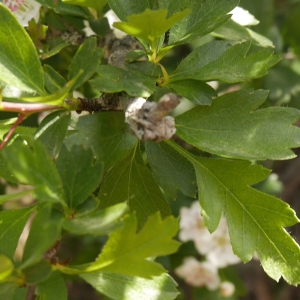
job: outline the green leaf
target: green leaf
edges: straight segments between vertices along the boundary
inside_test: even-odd
[[[135,0],[133,5],[132,0],[108,0],[108,3],[111,8],[114,12],[119,18],[120,20],[125,21],[127,20],[127,16],[143,13],[146,9],[151,9],[155,8],[157,0]]]
[[[227,15],[232,9],[238,5],[239,0],[208,0],[210,1],[202,0],[199,1],[189,0],[184,1],[180,0],[175,0],[164,4],[163,6],[169,11],[169,15],[187,8],[192,12],[186,17],[171,28],[169,39],[169,45],[177,45],[186,43],[200,36],[203,36],[213,31],[217,28],[223,25],[230,19],[231,15]]]
[[[48,91],[52,94],[56,93],[64,87],[67,83],[67,81],[57,72],[50,66],[48,65],[44,65],[44,72],[45,86]]]
[[[47,204],[38,206],[37,212],[33,220],[27,241],[26,242],[22,262],[21,268],[24,269],[34,265],[39,262],[43,258],[44,254],[52,248],[56,243],[60,237],[61,226],[62,222],[62,217],[59,213],[53,212],[51,207]]]
[[[6,6],[0,4],[0,26],[1,30],[0,35],[0,79],[7,84],[15,87],[23,91],[32,92],[37,92],[42,95],[45,94],[43,72],[34,44],[25,30],[12,13]]]
[[[60,0],[52,1],[54,0],[35,0],[38,2],[42,5],[44,6],[52,9],[59,14],[68,15],[79,17],[86,19],[88,19],[91,17],[90,13],[86,10],[78,6],[68,4],[64,3]]]
[[[167,17],[168,11],[164,9],[158,10],[152,10],[146,9],[145,11],[139,14],[127,16],[128,22],[116,22],[112,25],[118,29],[125,32],[130,35],[134,36],[143,40],[147,42],[151,45],[157,41],[167,31],[176,23],[182,19],[189,13],[188,9],[177,13],[168,18]],[[156,49],[152,49],[153,51]]]
[[[100,208],[105,208],[118,203],[124,202],[128,203],[130,210],[136,212],[139,225],[144,224],[147,220],[149,216],[158,211],[161,212],[162,217],[165,217],[171,214],[170,208],[159,187],[155,181],[151,172],[144,164],[141,156],[139,152],[138,145],[136,148],[125,158],[112,168],[105,178],[103,183],[102,183],[98,197],[100,200]]]
[[[39,296],[44,300],[67,300],[67,290],[66,285],[62,276],[59,271],[54,271],[51,275],[47,280],[37,284],[35,293]]]
[[[205,151],[222,156],[243,159],[263,160],[268,159],[278,160],[283,159],[289,159],[295,157],[294,153],[290,148],[300,147],[300,129],[292,125],[300,118],[300,114],[298,110],[292,108],[282,107],[272,107],[264,109],[257,109],[266,99],[268,92],[261,90],[241,90],[236,92],[226,94],[213,100],[212,107],[207,107],[199,106],[177,117],[176,118],[176,133],[187,142]]]
[[[226,24],[216,30],[211,34],[214,36],[220,38],[239,42],[243,40],[252,40],[252,44],[257,45],[263,47],[274,47],[272,41],[265,37],[257,33],[246,27],[240,25],[232,20],[229,20]]]
[[[24,269],[23,272],[22,272],[25,277],[25,280],[27,284],[36,284],[40,282],[45,281],[51,274],[52,269],[51,268],[50,262],[47,260],[43,259],[38,263],[37,264]]]
[[[156,78],[147,76],[140,74],[139,75],[135,72],[129,70],[125,70],[114,66],[108,65],[101,65],[98,71],[96,78],[89,81],[94,88],[102,92],[109,93],[114,93],[124,91],[129,95],[136,97],[148,97],[154,93],[156,82]]]
[[[102,10],[107,3],[107,0],[95,0],[97,1],[91,0],[62,0],[64,3],[77,5],[82,6],[90,7],[100,11],[102,11]]]
[[[291,226],[299,221],[294,212],[286,203],[272,196],[265,194],[250,187],[252,185],[265,179],[269,171],[258,165],[253,165],[249,162],[243,161],[234,161],[218,159],[211,159],[195,157],[178,146],[172,143],[173,147],[192,162],[196,171],[200,202],[202,214],[205,220],[205,224],[211,232],[215,230],[218,225],[223,210],[227,219],[232,247],[235,254],[237,255],[245,262],[249,261],[256,250],[264,270],[269,276],[278,281],[282,275],[289,284],[299,284],[300,280],[300,250],[299,246],[283,227]]]
[[[14,265],[10,258],[5,255],[1,253],[0,254],[0,282],[4,280],[12,273],[14,269]]]
[[[17,285],[14,283],[10,283],[6,282],[4,283],[0,283],[0,299],[10,300],[14,300],[14,297],[17,289]]]
[[[171,81],[190,78],[203,81],[220,80],[231,83],[243,81],[247,79],[262,77],[267,74],[267,70],[281,59],[279,55],[273,55],[273,51],[269,49],[264,49],[260,51],[247,55],[252,41],[247,41],[233,46],[226,50],[228,43],[221,41],[214,41],[197,48],[187,57],[183,60],[176,70],[170,77]]]
[[[35,190],[26,190],[24,191],[12,194],[0,195],[0,204],[2,204],[7,201],[18,198],[33,192]]]
[[[95,262],[86,269],[87,272],[99,270],[107,272],[117,273],[132,276],[137,276],[150,279],[151,277],[160,275],[164,272],[164,268],[157,263],[147,259],[151,257],[161,256],[173,253],[178,249],[180,243],[171,238],[177,233],[178,227],[178,221],[172,215],[162,220],[158,212],[149,217],[143,228],[137,234],[137,220],[134,214],[124,219],[124,226],[110,234],[109,238],[102,252]]]
[[[97,41],[95,36],[92,36],[85,40],[85,41],[79,48],[73,58],[70,66],[68,75],[69,79],[77,76],[81,70],[83,71],[72,88],[74,90],[79,87],[89,79],[99,68],[104,51],[103,49],[97,47]]]
[[[171,300],[176,298],[179,294],[176,289],[177,283],[167,274],[163,273],[162,275],[153,277],[152,279],[148,279],[118,274],[97,272],[90,273],[82,274],[79,276],[81,277],[90,284],[98,291],[111,299],[118,300],[130,300],[134,299],[145,300]]]
[[[169,83],[167,86],[185,98],[198,105],[209,105],[212,103],[212,99],[213,97],[217,97],[217,93],[212,87],[205,83],[201,81],[190,79],[185,79],[187,80],[182,80]]]
[[[99,185],[103,174],[103,163],[95,162],[93,152],[90,148],[86,148],[82,145],[74,145],[69,149],[65,146],[63,146],[59,154],[56,164],[63,186],[67,202],[69,208],[72,209],[88,198]]]
[[[63,228],[71,233],[83,235],[87,234],[91,234],[95,236],[104,235],[109,233],[113,231],[122,226],[122,221],[119,219],[128,211],[128,207],[124,202],[119,204],[115,205],[102,210],[96,211],[86,215],[80,217],[76,217],[76,216],[72,219],[66,219],[63,223]]]
[[[35,135],[35,139],[37,139],[42,142],[42,143],[52,158],[56,157],[60,150],[65,137],[66,136],[71,116],[69,112],[63,111],[58,111],[52,113],[44,118],[39,126]]]
[[[20,183],[31,185],[35,186],[35,192],[36,196],[39,201],[55,203],[57,202],[65,206],[65,197],[60,177],[51,158],[46,150],[39,141],[34,141],[34,142],[29,149],[28,144],[18,138],[14,143],[2,150],[3,156],[7,162],[7,166],[11,173],[18,179]]]
[[[69,149],[72,145],[84,144],[86,148],[92,148],[97,159],[105,163],[105,170],[109,169],[112,166],[119,160],[126,156],[130,150],[134,147],[137,141],[135,137],[128,132],[127,126],[124,121],[124,114],[119,112],[107,112],[91,115],[81,116],[75,128],[76,132],[68,137],[66,143]]]
[[[101,36],[105,36],[111,32],[111,28],[107,18],[106,17],[102,17],[104,18],[96,19],[89,20],[89,24],[91,28],[97,35]]]
[[[196,189],[195,182],[196,182],[195,173],[192,164],[170,146],[164,143],[145,142],[147,156],[150,166],[155,178],[158,183],[162,188],[164,192],[174,199],[176,198],[178,189],[182,191],[182,193],[190,197],[195,197],[196,193]]]
[[[12,258],[15,252],[20,236],[29,217],[32,213],[36,207],[27,207],[29,208],[15,210],[3,211],[0,212],[0,252],[4,253]]]
[[[32,97],[21,97],[20,100],[31,103],[41,103],[49,105],[58,105],[66,108],[69,109],[71,105],[69,103],[65,102],[65,100],[67,96],[73,88],[75,83],[76,83],[78,78],[81,76],[82,72],[81,70],[73,79],[66,83],[66,85],[62,88],[53,94],[44,96]]]

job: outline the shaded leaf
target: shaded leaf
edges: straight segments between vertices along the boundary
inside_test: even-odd
[[[131,211],[136,211],[138,221],[140,225],[145,223],[150,215],[160,210],[162,217],[170,215],[171,211],[168,203],[165,199],[159,187],[155,181],[151,172],[143,163],[139,150],[136,147],[129,155],[112,168],[105,178],[101,186],[100,191],[98,196],[100,200],[100,208],[105,208],[118,203],[125,202],[127,203]]]
[[[17,288],[18,288],[16,284],[14,283],[10,283],[6,282],[4,283],[0,283],[0,299],[10,300],[14,300],[14,297],[16,293]]]
[[[272,159],[276,160],[283,159],[289,159],[295,157],[294,152],[289,148],[299,147],[300,143],[300,130],[297,126],[292,126],[300,117],[299,111],[292,108],[274,107],[256,110],[266,99],[268,92],[261,90],[241,90],[236,92],[226,94],[218,98],[215,98],[211,107],[207,107],[199,106],[177,117],[176,118],[176,133],[187,142],[205,151],[222,156],[244,159],[254,159],[259,160]]]
[[[34,190],[30,189],[32,190],[27,190],[20,192],[12,194],[0,195],[0,204],[1,204],[7,201],[18,198],[33,192]]]
[[[231,15],[227,15],[232,9],[238,5],[239,0],[212,0],[208,1],[204,0],[197,1],[191,0],[177,0],[173,1],[160,1],[161,8],[165,8],[169,11],[169,15],[173,14],[176,12],[189,8],[191,12],[186,17],[171,28],[169,39],[169,45],[177,45],[186,43],[200,36],[203,36],[213,31],[217,28],[223,25],[230,19]]]
[[[67,81],[57,72],[50,66],[48,65],[44,65],[43,68],[44,68],[44,72],[45,86],[48,91],[52,94],[53,94],[59,91],[60,90],[66,85]]]
[[[158,183],[162,188],[164,192],[174,199],[176,198],[178,189],[179,189],[186,195],[190,197],[195,197],[196,193],[196,188],[195,183],[196,181],[194,169],[191,163],[171,147],[167,144],[163,143],[145,142],[147,156],[150,166],[155,178]]]
[[[62,0],[64,3],[77,5],[82,6],[90,7],[95,9],[101,11],[107,3],[107,0],[96,0],[98,1],[90,0]]]
[[[61,225],[62,221],[62,217],[59,213],[53,212],[51,207],[47,204],[38,206],[37,212],[32,222],[31,227],[28,238],[25,245],[24,252],[22,260],[21,268],[24,269],[34,265],[39,262],[43,258],[44,254],[52,248],[56,243],[60,237]]]
[[[127,16],[128,22],[116,22],[112,25],[118,29],[125,32],[130,35],[134,36],[143,40],[147,42],[151,45],[157,41],[167,31],[176,23],[186,16],[189,12],[188,8],[185,10],[172,15],[171,17],[167,18],[168,11],[164,9],[158,10],[152,10],[146,9],[145,11],[139,14]],[[157,49],[151,49],[154,51]]]
[[[265,179],[269,172],[268,170],[259,165],[253,165],[249,162],[243,161],[235,161],[195,157],[178,146],[173,143],[171,144],[194,165],[196,171],[199,194],[199,198],[205,223],[211,232],[217,228],[223,210],[227,219],[232,247],[235,254],[237,255],[245,262],[249,261],[256,251],[264,269],[269,276],[278,281],[281,276],[290,284],[299,284],[300,280],[300,250],[299,246],[283,227],[291,226],[299,221],[294,212],[286,203],[272,196],[265,194],[250,187],[252,185]]]
[[[60,272],[56,271],[52,272],[51,276],[45,281],[41,282],[37,284],[35,293],[39,296],[44,300],[67,300],[67,289],[63,277]]]
[[[0,79],[7,84],[15,87],[23,91],[32,92],[37,92],[42,95],[45,94],[44,87],[44,82],[43,71],[36,50],[32,41],[26,31],[18,21],[10,10],[5,6],[0,4],[0,29],[1,27],[0,36]]]
[[[185,98],[198,105],[210,105],[212,102],[212,98],[217,96],[217,93],[212,87],[205,83],[201,81],[190,79],[186,79],[188,80],[182,80],[169,83],[167,86]]]
[[[3,156],[7,162],[7,166],[11,173],[18,179],[20,183],[31,185],[35,186],[35,195],[39,201],[55,203],[57,202],[65,206],[65,197],[60,177],[51,158],[46,150],[40,142],[36,140],[30,147],[26,143],[19,139],[16,140],[16,141],[2,150]]]
[[[27,284],[36,284],[40,282],[45,281],[51,274],[51,266],[49,261],[44,259],[43,259],[35,265],[29,267],[22,270],[23,275],[25,276],[25,280]]]
[[[273,51],[269,49],[265,49],[247,55],[252,41],[247,41],[228,48],[228,43],[221,41],[214,41],[197,48],[187,57],[183,60],[174,73],[170,77],[171,81],[190,78],[206,81],[216,80],[220,80],[231,83],[243,81],[247,79],[262,77],[262,76],[267,74],[267,70],[275,64],[281,59],[279,55],[273,55]]]
[[[15,210],[1,211],[0,214],[0,252],[5,254],[12,258],[15,252],[20,236],[29,217],[32,213],[36,207],[27,207],[29,208]]]
[[[74,145],[69,149],[65,146],[63,146],[59,154],[56,164],[63,186],[67,202],[69,208],[74,208],[88,198],[99,185],[103,174],[103,164],[94,161],[94,156],[92,150],[81,145]]]
[[[35,139],[37,139],[42,142],[42,143],[47,150],[51,157],[55,158],[59,152],[67,132],[70,121],[71,116],[69,112],[63,111],[57,111],[52,113],[44,118],[39,126],[35,135]]]
[[[179,294],[176,289],[177,283],[167,274],[163,273],[162,275],[153,277],[152,279],[148,279],[105,272],[90,272],[92,273],[81,274],[80,276],[97,290],[112,299],[117,300],[130,300],[134,299],[145,300],[171,300],[176,298]]]
[[[122,226],[122,221],[120,220],[123,215],[128,211],[128,207],[124,202],[119,204],[115,205],[102,210],[96,211],[86,215],[77,217],[76,216],[72,219],[68,219],[64,220],[63,224],[63,228],[68,231],[73,233],[82,235],[87,234],[91,234],[95,236],[104,235],[109,233]]]
[[[171,238],[177,233],[178,227],[178,221],[172,215],[162,221],[159,212],[149,217],[142,229],[137,234],[137,220],[134,214],[124,219],[124,226],[110,234],[109,238],[102,252],[95,262],[89,266],[86,270],[88,272],[99,270],[106,272],[110,272],[133,276],[137,276],[150,279],[151,277],[160,275],[164,272],[164,268],[159,264],[153,261],[148,260],[147,258],[169,254],[175,252],[181,244]]]
[[[83,71],[79,76],[76,81],[76,82],[72,88],[74,90],[79,87],[89,79],[98,69],[100,65],[104,50],[97,47],[97,41],[95,36],[92,36],[85,40],[85,41],[78,49],[71,62],[68,75],[69,79],[73,78],[77,76],[81,70]]]
[[[66,143],[69,149],[73,145],[84,144],[86,148],[92,148],[97,159],[105,163],[105,171],[119,160],[126,156],[130,150],[134,147],[137,141],[135,137],[128,132],[127,126],[124,121],[124,114],[117,112],[106,112],[101,114],[88,115],[80,117],[75,128],[76,132],[67,138]]]
[[[114,93],[124,91],[129,95],[136,97],[149,97],[154,92],[156,83],[156,78],[152,77],[146,76],[142,74],[137,75],[137,73],[129,70],[125,70],[114,66],[108,65],[101,65],[98,70],[97,77],[89,81],[92,86],[96,89],[102,92],[109,93]]]

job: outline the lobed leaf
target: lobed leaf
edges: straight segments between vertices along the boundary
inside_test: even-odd
[[[74,145],[69,149],[65,146],[62,147],[56,162],[56,166],[61,179],[68,207],[72,209],[86,200],[94,191],[99,185],[103,175],[103,163],[95,162],[93,152],[90,148],[86,148],[82,145]]]
[[[69,149],[75,144],[84,144],[88,148],[92,148],[96,157],[96,159],[105,163],[105,171],[111,167],[119,160],[125,157],[129,151],[133,149],[137,141],[135,137],[128,132],[127,126],[124,121],[124,114],[119,112],[106,112],[101,114],[88,115],[80,117],[75,128],[75,132],[66,139],[66,145]]]
[[[0,29],[1,27],[0,36],[0,79],[7,84],[15,87],[23,91],[35,93],[36,92],[42,95],[45,94],[44,87],[44,83],[43,70],[33,43],[26,31],[8,8],[0,3]]]
[[[151,215],[159,210],[163,218],[171,214],[170,208],[159,187],[155,181],[151,172],[144,164],[137,145],[134,150],[130,152],[128,156],[119,162],[110,170],[101,186],[98,197],[100,200],[100,208],[105,208],[118,203],[125,202],[127,203],[131,211],[136,211],[137,218],[140,225],[145,223],[150,215]]]
[[[173,81],[185,79],[189,78],[193,79],[206,81],[217,80],[221,80],[225,82],[231,83],[243,81],[247,79],[258,78],[267,74],[267,70],[275,64],[281,59],[279,55],[273,55],[273,51],[269,49],[265,49],[247,55],[252,41],[247,41],[233,46],[229,48],[229,43],[222,41],[214,41],[197,48],[187,57],[181,62],[175,72],[170,76],[170,80]]]
[[[269,276],[278,281],[281,276],[290,284],[299,284],[300,280],[300,247],[286,231],[283,227],[291,226],[299,221],[294,212],[286,203],[272,196],[265,194],[250,187],[252,185],[265,179],[269,172],[268,170],[259,165],[253,165],[249,162],[195,157],[177,145],[169,143],[189,160],[194,165],[196,172],[201,210],[203,216],[207,227],[212,232],[217,228],[223,211],[224,212],[228,223],[231,242],[234,253],[238,256],[245,262],[249,261],[256,250],[264,270]]]
[[[125,32],[130,35],[134,36],[143,40],[147,42],[151,45],[157,41],[162,36],[176,23],[186,16],[190,11],[187,9],[181,12],[179,12],[167,18],[168,11],[164,9],[156,10],[151,10],[147,9],[140,14],[127,16],[128,22],[116,22],[112,25],[118,29]],[[153,51],[156,49],[152,49]]]
[[[164,268],[159,264],[146,258],[169,254],[175,252],[181,244],[171,238],[177,233],[178,227],[178,222],[172,215],[162,220],[158,212],[149,217],[142,229],[137,234],[137,220],[134,214],[124,219],[124,226],[111,234],[102,252],[95,262],[88,267],[85,271],[90,272],[98,270],[132,276],[137,276],[151,279],[152,276],[159,276],[164,272]]]
[[[111,299],[118,300],[130,300],[134,299],[145,300],[171,300],[176,298],[179,294],[176,288],[177,284],[172,277],[165,273],[159,276],[156,276],[151,279],[129,276],[105,272],[92,272],[79,275],[83,278],[83,279],[94,287],[98,291]]]
[[[299,147],[300,143],[300,130],[297,126],[292,126],[300,117],[299,111],[293,108],[274,107],[263,109],[257,109],[266,99],[268,92],[261,90],[241,90],[235,92],[226,94],[213,100],[213,104],[209,107],[199,106],[186,112],[176,118],[176,133],[187,142],[205,151],[222,156],[243,159],[251,159],[260,160],[271,159],[276,160],[289,159],[296,156],[290,148]]]

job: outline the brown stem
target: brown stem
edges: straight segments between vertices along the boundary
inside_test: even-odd
[[[32,300],[36,299],[35,290],[35,286],[30,286],[29,285],[28,290],[26,297],[26,300]]]
[[[10,129],[8,133],[4,139],[0,146],[0,150],[6,145],[14,132],[19,124],[28,116],[25,114],[19,114],[18,118],[16,122],[14,124]]]

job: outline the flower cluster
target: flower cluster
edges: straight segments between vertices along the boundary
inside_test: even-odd
[[[33,0],[3,0],[3,4],[9,8],[13,13],[16,17],[22,26],[28,26],[28,21],[29,21],[33,18],[37,21],[39,18],[39,11],[41,6],[42,5]]]
[[[185,280],[190,286],[201,287],[206,286],[208,289],[213,290],[219,289],[220,293],[225,297],[231,296],[234,292],[234,285],[229,282],[221,282],[218,272],[218,268],[223,268],[229,265],[235,264],[240,262],[240,259],[233,253],[230,241],[227,223],[224,217],[221,218],[219,226],[216,231],[211,234],[206,227],[204,223],[204,219],[201,217],[199,201],[195,201],[190,208],[182,207],[179,215],[181,216],[179,238],[182,242],[193,241],[198,252],[205,257],[205,261],[199,261],[193,257],[186,257],[182,265],[175,270],[176,274]]]

